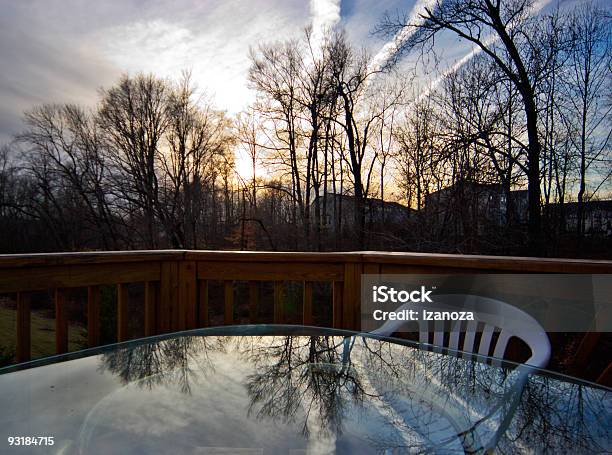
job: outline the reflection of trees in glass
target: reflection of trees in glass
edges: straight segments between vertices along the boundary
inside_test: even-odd
[[[366,355],[361,357],[365,371],[373,372],[370,378],[382,395],[391,395],[388,399],[391,404],[405,396],[417,399],[433,388],[440,399],[440,406],[453,406],[469,416],[470,426],[465,428],[462,436],[467,437],[469,433],[479,432],[485,444],[502,423],[505,416],[511,417],[508,426],[497,443],[497,450],[501,453],[513,453],[526,447],[538,450],[566,453],[596,453],[609,451],[612,438],[610,427],[610,418],[612,411],[612,398],[609,392],[573,383],[560,381],[546,376],[530,375],[525,379],[521,374],[521,368],[515,370],[491,366],[483,363],[456,357],[365,339]]]
[[[385,441],[371,441],[381,450],[391,448],[410,452],[426,450],[445,453],[462,450],[468,453],[479,452],[494,433],[482,435],[476,430],[488,417],[486,413],[502,394],[503,390],[493,391],[503,384],[505,375],[502,369],[493,369],[485,365],[451,356],[364,338],[363,347],[360,351],[360,362],[388,414],[395,417],[393,421],[389,420],[387,424],[403,428],[403,432],[387,433],[392,437]],[[480,394],[481,414],[476,413],[475,394]],[[418,436],[409,437],[416,432]]]
[[[354,369],[347,351],[351,339],[347,338],[320,336],[306,337],[282,337],[252,339],[252,344],[242,351],[243,357],[254,364],[254,373],[248,376],[247,388],[251,401],[248,413],[255,412],[258,418],[267,417],[293,423],[302,410],[301,433],[306,437],[310,434],[309,418],[314,417],[319,423],[319,434],[328,433],[341,434],[343,418],[350,404],[358,404],[362,402],[365,394],[364,387]]]
[[[191,393],[191,381],[196,380],[214,371],[214,363],[209,356],[212,352],[222,351],[229,339],[225,337],[202,337],[195,336],[175,338],[118,349],[103,355],[101,369],[106,370],[118,376],[123,383],[137,382],[141,386],[151,389],[155,386],[170,383],[178,384],[180,390],[185,393]]]
[[[499,445],[506,444],[519,437],[523,445],[546,448],[549,452],[560,453],[610,453],[612,449],[612,430],[611,426],[612,398],[610,393],[603,390],[588,388],[578,384],[558,381],[553,379],[539,376],[532,376],[525,386],[521,402],[506,436]]]
[[[389,449],[410,453],[424,451],[433,446],[443,451],[459,441],[464,450],[478,452],[491,440],[496,441],[498,453],[515,453],[524,449],[569,453],[593,453],[609,451],[612,438],[609,422],[612,411],[612,400],[609,392],[534,374],[521,381],[520,371],[492,366],[476,361],[362,337],[302,336],[273,337],[183,337],[121,349],[104,355],[102,369],[119,376],[124,383],[135,381],[148,388],[169,383],[178,384],[181,391],[190,393],[190,383],[215,372],[215,362],[242,359],[252,369],[245,382],[249,403],[245,413],[258,419],[268,419],[297,425],[304,437],[313,434],[317,437],[342,436],[348,421],[358,413],[373,412],[384,422],[364,437],[380,450]],[[505,430],[497,442],[496,432],[500,427]],[[229,356],[213,357],[215,352],[225,352]],[[512,418],[503,425],[506,416]]]

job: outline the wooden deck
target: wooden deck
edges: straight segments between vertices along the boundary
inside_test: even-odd
[[[66,289],[87,288],[88,343],[91,347],[100,344],[100,285],[115,285],[117,294],[117,337],[119,341],[129,340],[127,283],[144,283],[144,334],[149,335],[209,326],[208,287],[210,279],[224,282],[224,324],[234,324],[234,281],[249,281],[249,306],[254,313],[258,304],[258,281],[274,282],[273,323],[284,323],[283,304],[284,283],[288,281],[303,281],[302,320],[305,325],[313,322],[313,282],[329,282],[333,290],[333,327],[360,330],[360,291],[362,274],[511,273],[612,273],[612,261],[601,261],[436,254],[368,252],[328,253],[200,251],[182,250],[162,250],[158,251],[132,251],[65,253],[18,255],[0,255],[0,293],[15,293],[17,305],[17,361],[22,362],[30,359],[30,308],[28,292],[50,290],[54,291],[56,349],[58,353],[66,352],[68,344],[68,328],[64,310]]]

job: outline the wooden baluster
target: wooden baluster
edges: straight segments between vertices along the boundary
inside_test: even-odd
[[[284,320],[284,286],[282,281],[274,281],[274,317],[273,322],[276,324],[282,324]]]
[[[100,345],[100,310],[101,294],[99,286],[89,286],[88,289],[87,320],[88,328],[88,347],[94,347]]]
[[[259,283],[256,281],[249,281],[249,318],[251,324],[257,324],[258,316],[259,294]]]
[[[332,328],[342,328],[342,317],[343,309],[342,311],[343,299],[343,288],[344,284],[340,281],[333,281],[333,305]]]
[[[312,305],[313,283],[309,281],[305,281],[303,284],[303,325],[312,325],[313,321],[312,314]]]
[[[199,327],[207,327],[209,324],[209,305],[208,284],[208,280],[199,280],[199,293],[198,298],[199,302],[198,315]]]
[[[360,312],[361,292],[361,281],[362,265],[358,263],[345,263],[344,284],[342,310],[342,328],[350,330],[360,330],[360,320],[361,316]]]
[[[178,296],[178,262],[174,261],[164,261],[161,265],[160,294],[160,301],[158,309],[158,321],[159,333],[166,333],[174,330],[178,330],[178,312],[176,308]]]
[[[117,286],[117,339],[119,342],[128,340],[128,313],[127,309],[128,301],[127,285],[123,283],[119,283]]]
[[[184,261],[179,263],[179,270],[178,282],[179,286],[178,299],[178,307],[179,311],[178,326],[179,330],[192,329],[196,328],[197,322],[197,301],[196,293],[197,289],[196,268],[196,263],[192,261]]]
[[[157,300],[157,283],[152,281],[146,281],[144,284],[144,328],[145,336],[150,336],[155,335],[157,331],[156,328]]]
[[[31,323],[30,300],[30,295],[22,292],[18,292],[16,297],[17,301],[17,346],[16,359],[18,363],[29,361],[31,358]]]
[[[55,291],[55,296],[54,300],[55,304],[55,331],[56,353],[60,354],[68,352],[68,326],[65,311],[65,302],[66,302],[64,290],[57,288]]]
[[[224,322],[227,326],[233,324],[234,320],[233,316],[234,310],[234,301],[233,280],[225,280],[224,283]]]

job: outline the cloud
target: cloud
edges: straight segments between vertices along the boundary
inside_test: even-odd
[[[96,48],[109,60],[129,73],[142,72],[151,72],[161,77],[178,78],[183,70],[191,70],[193,79],[200,90],[212,95],[219,108],[227,109],[231,113],[237,113],[255,98],[247,86],[247,75],[250,62],[248,58],[249,48],[265,41],[273,41],[288,38],[305,25],[305,6],[298,1],[264,0],[246,2],[236,1],[209,1],[205,7],[181,10],[179,14],[169,12],[153,15],[145,20],[137,20],[99,30],[90,40],[90,45]]]
[[[0,141],[7,142],[13,134],[20,132],[23,127],[21,120],[22,113],[40,103],[65,102],[81,103],[94,101],[98,87],[115,79],[121,71],[67,35],[56,35],[37,20],[35,16],[28,16],[29,10],[25,6],[21,9],[7,7],[0,16],[0,59],[2,66],[0,73]]]
[[[312,20],[312,41],[313,47],[317,50],[321,48],[326,33],[334,28],[341,20],[341,0],[311,0],[310,5]]]
[[[80,0],[36,0],[24,1],[0,0],[0,59],[2,66],[0,73],[0,143],[23,130],[22,113],[40,103],[71,102],[93,107],[98,97],[97,89],[114,84],[121,73],[151,72],[162,77],[177,78],[184,69],[191,70],[193,79],[200,89],[213,97],[218,107],[234,113],[244,109],[255,97],[247,85],[249,47],[301,36],[306,25],[312,24],[315,38],[322,41],[325,31],[342,22],[354,45],[371,49],[381,41],[371,36],[370,31],[385,9],[392,9],[404,4],[404,0],[321,0],[206,0],[107,0],[100,2],[84,2]]]
[[[144,3],[139,0],[88,2],[73,0],[54,0],[19,2],[0,0],[0,59],[2,66],[0,73],[0,142],[5,142],[24,128],[21,119],[23,112],[41,103],[72,102],[92,107],[97,98],[97,88],[113,85],[121,73],[152,72],[163,77],[177,78],[183,69],[191,69],[199,88],[215,96],[219,106],[234,112],[243,108],[254,97],[246,86],[249,47],[260,42],[287,38],[300,31],[309,20],[308,5],[300,0],[211,0],[204,2],[193,0],[162,1],[154,0]]]

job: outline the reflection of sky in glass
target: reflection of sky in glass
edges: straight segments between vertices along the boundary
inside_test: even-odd
[[[520,373],[505,371],[485,364],[371,339],[332,337],[190,337],[134,346],[87,358],[0,376],[1,406],[0,435],[30,433],[55,435],[59,446],[66,446],[66,453],[75,453],[79,447],[86,453],[125,453],[222,453],[211,448],[257,449],[261,451],[241,453],[384,453],[413,453],[433,447],[443,454],[480,448],[494,434],[507,410],[496,405],[507,401]],[[526,383],[506,437],[500,440],[499,449],[511,454],[526,448],[548,447],[579,453],[611,448],[609,423],[612,412],[610,393],[545,376],[532,376]]]

